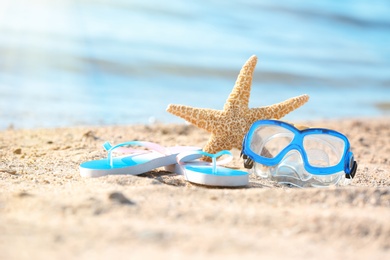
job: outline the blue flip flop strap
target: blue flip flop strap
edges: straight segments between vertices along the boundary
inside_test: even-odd
[[[103,145],[104,149],[108,152],[108,157],[106,158],[110,161],[110,166],[113,167],[113,161],[112,152],[117,149],[124,146],[140,146],[148,148],[149,150],[153,150],[162,154],[167,155],[165,154],[170,154],[168,150],[165,148],[155,143],[142,141],[129,141],[131,142],[126,142],[118,144],[114,146],[112,146],[109,142],[105,142]],[[126,152],[131,153],[138,153],[145,152],[145,150],[130,149],[132,150]]]
[[[212,158],[212,165],[211,163],[213,173],[216,173],[217,169],[217,165],[221,165],[226,164],[232,160],[233,156],[230,151],[226,150],[223,150],[215,154],[211,154],[200,150],[201,151],[192,151],[180,153],[177,158],[177,162],[181,165],[193,163],[208,165],[210,165],[210,163],[197,161],[191,161],[195,154],[196,155],[200,155],[198,154]],[[217,161],[217,158],[224,155],[229,155],[225,159]]]

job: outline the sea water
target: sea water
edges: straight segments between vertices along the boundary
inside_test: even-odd
[[[261,0],[200,0],[194,1],[164,0],[2,0],[0,4],[0,130],[11,126],[18,128],[53,127],[84,125],[116,125],[158,122],[185,122],[164,110],[171,103],[216,109],[221,109],[233,86],[241,67],[252,54],[258,55],[258,60],[251,91],[250,107],[267,106],[305,93],[310,96],[309,102],[286,117],[290,120],[384,116],[389,116],[390,90],[390,1],[384,0],[287,0],[283,1]]]

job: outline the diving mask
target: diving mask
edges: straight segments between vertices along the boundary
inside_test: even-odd
[[[350,149],[350,145],[347,137],[337,131],[320,128],[309,128],[301,130],[292,125],[285,122],[274,120],[259,120],[253,124],[244,138],[242,152],[244,160],[244,166],[252,170],[256,175],[276,181],[280,183],[288,184],[300,187],[321,187],[333,185],[347,185],[356,174],[357,164]]]

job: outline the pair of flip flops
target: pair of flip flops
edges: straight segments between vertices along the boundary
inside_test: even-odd
[[[108,175],[119,175],[123,174],[132,175],[138,175],[160,167],[165,167],[166,170],[184,175],[186,180],[193,183],[211,186],[233,187],[244,186],[248,184],[248,173],[246,172],[220,166],[229,162],[232,158],[232,154],[225,150],[215,154],[204,153],[199,147],[178,146],[166,148],[155,143],[140,141],[133,141],[131,142],[126,142],[113,146],[107,142],[103,145],[108,154],[107,158],[89,161],[80,164],[80,174],[84,177],[98,177]],[[199,160],[203,156],[212,157],[212,163]],[[147,150],[129,148],[129,146],[137,146],[146,148]],[[219,156],[224,156],[226,159],[216,160]],[[114,154],[121,154],[115,157]]]

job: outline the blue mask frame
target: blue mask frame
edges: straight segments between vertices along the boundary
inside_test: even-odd
[[[304,164],[305,170],[309,173],[315,175],[327,175],[342,171],[346,172],[346,178],[351,179],[354,177],[357,169],[357,164],[354,158],[353,154],[350,150],[350,144],[348,139],[345,135],[333,130],[321,128],[311,128],[300,130],[292,125],[282,121],[274,120],[260,120],[253,123],[245,137],[244,137],[241,154],[244,159],[244,166],[249,169],[253,167],[253,161],[268,166],[274,166],[281,162],[285,155],[292,150],[297,150],[301,154]],[[303,140],[306,135],[315,135],[318,134],[322,134],[334,136],[344,141],[344,149],[341,160],[337,165],[328,167],[314,167],[309,164],[306,152],[303,146]],[[275,125],[286,129],[294,133],[294,137],[290,144],[285,147],[278,155],[273,158],[267,158],[259,155],[251,150],[250,146],[255,130],[259,127],[266,125]]]

